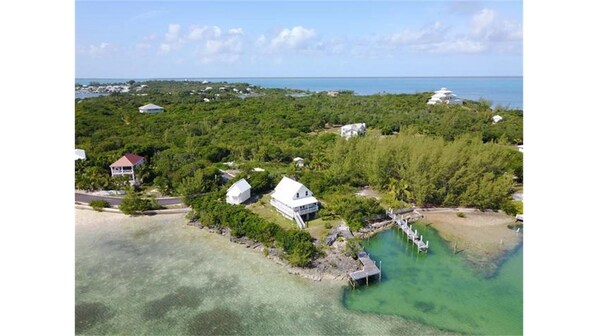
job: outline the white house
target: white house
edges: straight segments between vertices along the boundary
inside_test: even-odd
[[[295,157],[293,160],[293,161],[299,169],[300,168],[304,167],[304,159],[300,157]]]
[[[81,149],[75,149],[75,161],[78,160],[85,160],[86,158],[85,150]]]
[[[230,204],[240,204],[250,198],[251,194],[251,187],[245,179],[241,179],[233,184],[227,191],[226,198],[226,202]]]
[[[519,151],[522,152],[523,152],[523,145],[524,144],[520,145],[517,146]]]
[[[495,124],[502,120],[503,119],[500,115],[496,115],[492,117],[493,121],[494,125]]]
[[[451,91],[446,88],[441,88],[440,90],[436,91],[428,101],[427,104],[432,105],[439,103],[450,104],[463,104],[463,101],[455,96],[452,91]]]
[[[138,182],[135,176],[134,168],[144,164],[144,158],[135,154],[127,153],[119,159],[110,165],[112,177],[117,176],[121,176],[130,175],[129,180],[130,184],[135,184]]]
[[[153,104],[149,104],[139,107],[139,112],[142,113],[157,113],[164,112],[164,108],[160,106]]]
[[[346,139],[348,139],[351,137],[365,134],[366,130],[366,124],[364,123],[358,123],[354,124],[350,124],[342,126],[340,130],[340,134]]]
[[[276,187],[274,192],[271,196],[270,204],[274,207],[285,217],[296,221],[300,228],[304,228],[305,226],[304,219],[314,218],[315,214],[318,210],[318,200],[314,197],[312,192],[302,184],[284,176],[283,178]]]

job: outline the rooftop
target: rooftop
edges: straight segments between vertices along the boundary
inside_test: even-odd
[[[115,162],[110,165],[110,167],[118,167],[129,166],[133,166],[140,162],[140,161],[144,159],[143,157],[134,154],[128,153],[127,153]]]

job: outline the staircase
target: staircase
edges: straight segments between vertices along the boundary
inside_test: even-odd
[[[295,221],[298,225],[300,229],[304,229],[306,226],[305,222],[303,220],[299,214],[298,213],[294,213],[294,217],[293,217]]]

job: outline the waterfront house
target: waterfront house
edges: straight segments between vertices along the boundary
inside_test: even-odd
[[[226,202],[229,204],[240,204],[250,198],[251,194],[251,187],[245,179],[241,179],[233,184],[227,191],[226,196]]]
[[[428,101],[427,104],[432,105],[440,103],[447,104],[462,104],[463,102],[461,99],[457,98],[455,94],[451,91],[446,88],[441,88],[440,90],[436,91]]]
[[[85,150],[81,149],[75,149],[75,161],[78,160],[85,160],[86,158]]]
[[[304,159],[300,157],[295,157],[293,160],[293,161],[298,168],[300,168],[304,167]]]
[[[164,108],[160,106],[153,104],[149,104],[139,107],[139,112],[142,113],[159,113],[164,112]]]
[[[135,175],[135,167],[138,167],[144,164],[144,158],[135,154],[127,153],[119,159],[110,165],[112,177],[117,176],[129,176],[129,182],[132,184],[137,184],[138,181]]]
[[[496,115],[492,117],[493,121],[493,124],[495,124],[502,120],[503,119],[500,115]]]
[[[355,124],[350,124],[342,126],[340,130],[340,134],[346,139],[349,139],[350,137],[357,136],[365,134],[366,130],[366,124],[364,123],[357,123]]]
[[[318,210],[318,201],[310,190],[302,184],[287,177],[283,177],[276,187],[273,194],[271,196],[270,204],[280,213],[285,217],[292,220],[295,220],[300,228],[306,227],[304,221],[315,217],[315,214]]]

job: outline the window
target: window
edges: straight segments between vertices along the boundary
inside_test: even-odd
[[[308,196],[308,191],[305,191],[305,196]]]
[[[299,198],[299,193],[296,193],[296,198]]]

